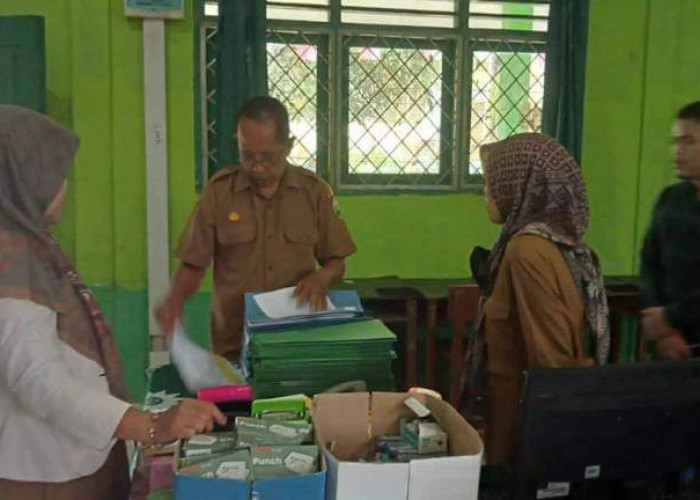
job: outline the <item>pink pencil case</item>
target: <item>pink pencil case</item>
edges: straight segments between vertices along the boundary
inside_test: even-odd
[[[213,387],[201,389],[197,391],[197,399],[213,402],[238,401],[253,401],[253,390],[251,386],[247,384],[240,384],[238,385],[230,385]]]

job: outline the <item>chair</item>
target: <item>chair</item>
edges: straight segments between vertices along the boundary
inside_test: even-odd
[[[464,366],[464,330],[476,321],[481,292],[477,285],[450,285],[448,292],[448,318],[450,323],[452,335],[450,354],[450,402],[456,409],[459,405],[460,393],[460,380]]]
[[[610,313],[610,330],[611,334],[610,357],[610,362],[615,363],[620,362],[621,348],[623,332],[621,327],[623,316],[628,316],[639,319],[643,305],[638,290],[632,291],[626,291],[608,290],[608,302]],[[635,361],[640,362],[644,361],[646,357],[646,343],[641,328],[641,323],[638,319],[635,333],[636,341]]]

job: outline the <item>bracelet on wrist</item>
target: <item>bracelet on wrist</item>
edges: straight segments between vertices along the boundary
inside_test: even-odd
[[[147,428],[146,437],[142,444],[142,445],[146,450],[155,446],[156,436],[156,422],[160,417],[160,413],[148,412],[149,416],[149,427]]]

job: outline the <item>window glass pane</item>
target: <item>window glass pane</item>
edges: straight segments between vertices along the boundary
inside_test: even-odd
[[[317,114],[318,54],[317,45],[310,43],[286,43],[283,38],[276,42],[267,42],[268,66],[268,85],[270,94],[283,102],[289,111],[291,133],[295,138],[295,143],[288,160],[292,163],[316,172],[318,151],[317,134]]]
[[[514,133],[541,131],[541,127],[544,86],[545,52],[484,50],[474,52],[472,60],[472,80],[470,142],[469,175],[482,175],[482,167],[479,155],[479,149],[482,145],[503,139]]]
[[[456,25],[456,2],[452,0],[342,0],[341,22],[346,23],[373,24],[452,28]]]
[[[219,9],[218,2],[216,1],[206,1],[204,4],[204,12],[205,16],[210,17],[215,17],[219,15]]]
[[[269,20],[298,21],[321,22],[329,22],[329,15],[328,10],[323,9],[294,7],[271,5],[268,4],[266,11],[268,21]]]
[[[416,26],[436,28],[453,28],[456,24],[456,20],[454,16],[419,14],[397,13],[357,12],[342,12],[342,23],[371,24],[401,26]]]
[[[329,0],[268,0],[268,4],[276,5],[281,4],[307,5],[314,6],[329,6]]]
[[[469,27],[473,29],[518,30],[547,32],[547,20],[549,13],[549,5],[545,3],[529,2],[514,3],[506,1],[502,2],[490,0],[486,1],[480,0],[470,0],[470,6]]]
[[[404,0],[400,1],[392,0],[342,0],[341,5],[344,7],[353,7],[376,8],[403,10],[416,10],[451,13],[456,11],[456,4],[455,0]]]
[[[444,119],[441,112],[442,88],[443,54],[440,49],[430,49],[366,46],[349,48],[348,75],[349,83],[348,104],[349,108],[348,141],[349,174],[383,174],[394,175],[417,174],[440,174],[441,126]]]

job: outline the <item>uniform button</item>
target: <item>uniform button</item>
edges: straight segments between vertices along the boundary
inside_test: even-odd
[[[268,266],[268,271],[272,271],[273,270],[273,266]]]
[[[267,237],[268,239],[272,239],[273,237],[273,235],[272,234],[268,234]]]

